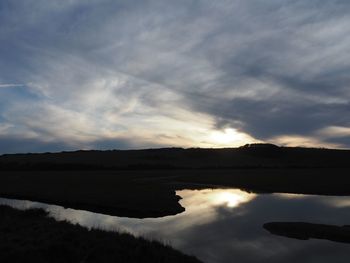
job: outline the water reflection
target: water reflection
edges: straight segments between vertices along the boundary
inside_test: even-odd
[[[77,210],[67,209],[57,206],[52,206],[34,202],[0,199],[0,203],[10,205],[22,209],[37,207],[43,208],[58,220],[67,220],[84,226],[116,231],[124,231],[150,238],[164,241],[188,254],[193,254],[205,262],[350,262],[350,249],[349,245],[320,240],[301,241],[273,235],[262,228],[263,223],[281,221],[308,222],[325,224],[346,225],[350,223],[349,205],[350,197],[333,197],[277,194],[263,195],[250,194],[236,189],[206,189],[204,190],[183,190],[176,193],[183,198],[180,202],[182,206],[186,208],[185,212],[174,216],[152,219],[137,219],[116,217]]]

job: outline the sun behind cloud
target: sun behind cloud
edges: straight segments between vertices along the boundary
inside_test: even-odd
[[[227,146],[235,147],[243,145],[247,143],[255,142],[259,142],[257,140],[250,136],[233,128],[227,128],[223,130],[216,130],[212,132],[209,136],[209,140],[214,146],[221,147],[229,147]]]

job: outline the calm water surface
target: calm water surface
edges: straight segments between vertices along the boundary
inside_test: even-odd
[[[186,211],[178,215],[152,219],[138,219],[117,217],[105,215],[35,202],[5,199],[0,198],[0,204],[6,204],[19,209],[42,208],[49,212],[51,216],[58,220],[66,220],[91,228],[98,228],[111,231],[123,231],[148,238],[163,241],[188,254],[194,255],[205,262],[225,262],[288,262],[318,262],[346,263],[350,262],[350,244],[338,243],[326,240],[299,240],[273,235],[263,229],[262,224],[273,221],[283,221],[304,222],[339,225],[350,225],[350,197],[334,197],[284,194],[252,194],[236,189],[208,189],[204,190],[188,190],[176,191],[183,198],[180,202]]]

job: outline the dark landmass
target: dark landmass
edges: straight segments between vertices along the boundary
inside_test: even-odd
[[[112,170],[126,170],[181,169],[219,169],[242,168],[315,168],[331,168],[335,167],[340,168],[345,167],[350,169],[350,150],[343,150],[289,147],[281,147],[271,144],[248,144],[238,148],[207,149],[203,148],[192,148],[188,149],[178,148],[171,148],[136,150],[87,151],[49,153],[7,154],[0,156],[0,170]]]
[[[178,202],[179,198],[175,194],[175,190],[229,187],[244,189],[251,192],[270,193],[276,192],[329,195],[350,195],[350,150],[340,150],[278,147],[268,144],[253,144],[238,148],[216,149],[182,149],[176,148],[122,151],[87,151],[35,154],[0,155],[0,196],[5,197],[38,201],[120,216],[144,218],[172,215],[185,211]]]
[[[305,240],[312,239],[323,239],[338,242],[346,243],[350,243],[350,226],[337,226],[333,225],[317,224],[301,222],[271,222],[263,225],[263,227],[271,233],[276,235],[283,236],[290,238]]]
[[[37,209],[24,211],[16,210],[10,207],[0,206],[0,260],[2,263],[31,262],[41,263],[42,262],[63,262],[67,263],[72,262],[125,262],[129,263],[136,262],[172,262],[176,263],[181,262],[201,262],[194,257],[185,255],[175,250],[170,247],[155,241],[148,241],[142,238],[136,238],[130,234],[106,232],[98,230],[89,230],[80,226],[71,224],[66,222],[60,222],[48,217],[45,211]]]
[[[179,197],[175,195],[175,191],[171,186],[157,182],[149,181],[142,181],[143,177],[150,178],[154,175],[152,172],[137,173],[128,171],[121,172],[105,171],[32,171],[28,172],[20,171],[11,171],[7,172],[2,172],[0,176],[0,196],[9,198],[24,199],[52,204],[61,205],[67,207],[92,211],[111,215],[140,218],[153,217],[160,217],[184,212],[184,208],[178,203]]]

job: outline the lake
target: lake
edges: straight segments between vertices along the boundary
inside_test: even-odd
[[[212,263],[243,262],[317,262],[348,263],[350,259],[350,244],[317,239],[300,240],[272,234],[263,228],[264,224],[270,222],[303,222],[334,225],[350,225],[350,197],[300,195],[288,194],[258,194],[250,193],[236,189],[205,189],[203,190],[185,190],[177,191],[177,195],[183,198],[179,201],[186,211],[178,215],[159,218],[136,219],[111,216],[35,202],[0,198],[0,204],[5,204],[19,209],[42,208],[49,212],[49,215],[58,220],[65,220],[90,228],[97,228],[110,231],[122,231],[152,239],[160,240],[185,253],[196,256],[204,262]]]

